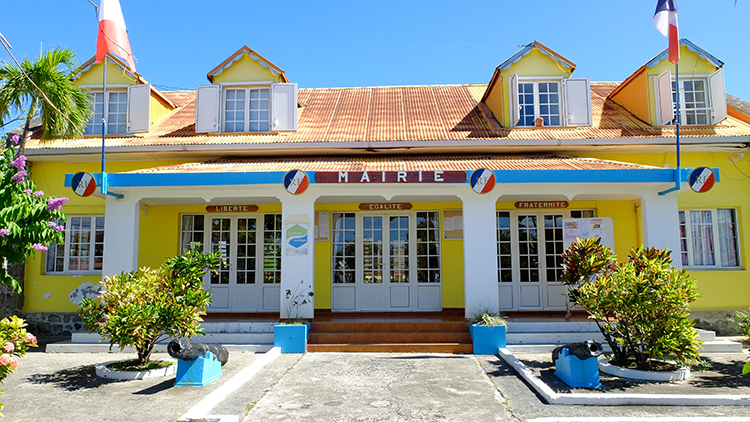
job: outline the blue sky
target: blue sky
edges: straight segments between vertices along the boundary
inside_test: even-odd
[[[536,39],[577,64],[576,76],[598,81],[621,81],[668,45],[651,23],[657,0],[540,0],[510,1],[502,0],[428,1],[279,1],[225,0],[203,1],[187,0],[120,0],[139,74],[161,89],[191,89],[208,83],[205,74],[243,45],[247,45],[286,71],[288,78],[302,87],[321,87],[488,83],[495,67],[528,43]],[[86,0],[28,0],[3,3],[0,31],[12,45],[15,57],[37,57],[41,48],[63,45],[75,49],[81,63],[95,54],[97,24],[94,7]],[[750,86],[744,78],[750,67],[744,30],[750,23],[750,0],[685,0],[677,0],[680,34],[725,62],[726,91],[750,101]],[[10,60],[6,51],[0,49],[0,60]]]

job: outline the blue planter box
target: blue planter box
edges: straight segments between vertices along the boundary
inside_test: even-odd
[[[309,337],[309,324],[302,325],[274,325],[274,346],[281,348],[282,353],[306,353],[307,341]]]
[[[575,356],[569,354],[568,348],[563,348],[558,358],[554,362],[556,370],[554,374],[570,387],[595,388],[601,387],[599,370],[597,357],[593,357],[582,360]]]
[[[494,355],[498,354],[498,348],[506,348],[506,326],[495,326],[471,324],[470,327],[470,332],[473,343],[473,353],[479,355]]]
[[[200,357],[192,361],[188,361],[181,359],[178,360],[176,376],[174,386],[193,386],[202,387],[210,383],[222,375],[221,363],[215,357],[212,352],[208,352],[205,357]]]

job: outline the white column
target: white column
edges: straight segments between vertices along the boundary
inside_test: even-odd
[[[465,316],[470,317],[481,309],[488,308],[497,312],[499,306],[497,268],[496,196],[481,195],[472,192],[461,197],[463,204],[463,223],[464,266]]]
[[[682,267],[680,255],[679,228],[677,193],[674,193],[660,196],[656,193],[646,194],[641,196],[641,212],[643,245],[646,247],[655,247],[660,249],[669,248],[672,252],[671,256],[673,260],[672,265],[677,268]]]
[[[307,292],[314,291],[315,282],[314,277],[314,251],[315,243],[313,234],[314,224],[314,208],[315,198],[309,191],[300,195],[294,195],[282,196],[282,242],[280,308],[281,318],[286,318],[290,317],[287,304],[289,301],[286,296],[287,290],[301,294],[300,299],[307,298]],[[307,236],[306,251],[303,246],[296,250],[294,249],[300,245],[299,240],[291,245],[289,241],[299,237],[293,235],[288,239],[291,230],[307,229]],[[300,307],[299,317],[309,319],[314,317],[314,297],[307,304]]]
[[[106,199],[105,220],[104,251],[102,276],[106,277],[126,271],[130,271],[138,269],[138,252],[139,236],[140,198],[127,195],[122,200],[108,195]]]

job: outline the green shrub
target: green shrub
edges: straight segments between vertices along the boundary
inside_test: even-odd
[[[207,270],[214,271],[218,269],[221,257],[218,253],[206,254],[193,248],[184,254],[169,259],[158,269],[143,268],[136,271],[126,272],[106,278],[102,284],[103,292],[97,300],[87,299],[82,301],[79,311],[87,330],[98,333],[112,345],[118,344],[121,350],[128,345],[137,349],[139,366],[145,365],[149,359],[155,344],[164,339],[172,337],[188,337],[203,333],[199,326],[206,308],[210,303],[210,295],[203,287],[203,276]]]
[[[642,247],[631,249],[627,263],[614,264],[614,256],[608,248],[594,250],[595,257],[587,255],[592,250],[574,245],[565,252],[565,263],[597,263],[589,266],[567,266],[565,278],[570,281],[577,276],[573,273],[576,268],[582,278],[571,291],[570,297],[575,303],[584,308],[595,321],[613,352],[613,363],[620,366],[631,366],[647,371],[651,366],[652,360],[672,360],[679,364],[691,364],[699,361],[698,348],[701,344],[689,315],[689,305],[699,297],[695,280],[690,278],[685,270],[678,270],[671,266],[670,251]]]
[[[16,357],[24,357],[29,347],[37,347],[37,340],[35,336],[25,330],[25,321],[14,315],[10,317],[0,320],[0,358],[0,383],[18,367],[18,362]],[[0,410],[4,408],[4,404],[0,403]],[[1,395],[5,391],[0,391]]]

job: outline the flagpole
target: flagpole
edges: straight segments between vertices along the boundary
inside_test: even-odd
[[[103,93],[102,116],[102,141],[101,164],[101,188],[102,194],[107,195],[107,183],[105,159],[105,145],[107,129],[106,119],[107,121],[107,66],[108,58],[106,54],[103,60]]]
[[[676,170],[677,174],[676,187],[678,191],[681,186],[681,163],[680,140],[680,125],[681,121],[680,102],[680,92],[679,69],[679,57],[676,64],[675,62],[675,75],[677,88],[676,91],[676,108],[677,112],[676,129]]]

